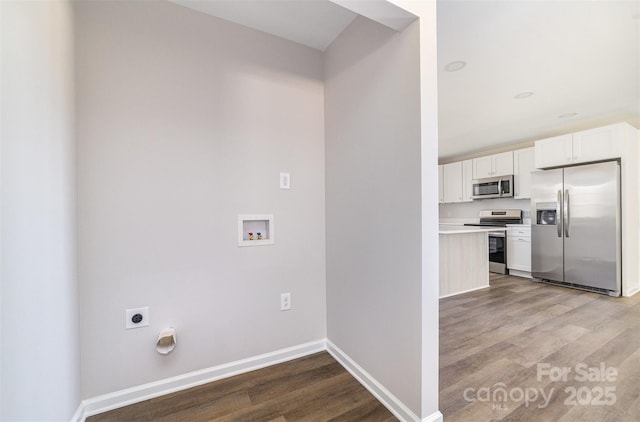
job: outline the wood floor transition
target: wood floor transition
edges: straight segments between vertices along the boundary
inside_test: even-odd
[[[492,275],[490,288],[440,300],[440,409],[446,422],[548,421],[553,422],[640,422],[640,294],[630,298],[613,298],[597,294],[547,285],[516,277]],[[398,420],[327,353],[323,352],[288,362],[153,399],[87,418],[87,422],[140,421],[255,421],[276,422],[309,421],[391,421]]]

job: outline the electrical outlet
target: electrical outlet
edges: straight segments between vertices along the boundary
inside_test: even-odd
[[[283,311],[290,310],[291,308],[291,293],[282,293],[280,297],[280,310]]]
[[[291,184],[290,173],[282,172],[280,174],[280,189],[289,189],[291,188]]]
[[[127,309],[125,312],[125,329],[130,329],[144,327],[149,325],[149,307],[143,307],[141,308],[137,308]]]

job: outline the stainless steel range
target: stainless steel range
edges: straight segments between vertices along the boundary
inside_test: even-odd
[[[488,232],[489,244],[489,271],[501,274],[508,274],[507,263],[507,252],[506,232],[502,231]],[[505,210],[482,210],[479,214],[480,219],[478,223],[468,223],[464,226],[497,227],[506,227],[507,224],[522,224],[522,210],[516,209],[507,209]]]

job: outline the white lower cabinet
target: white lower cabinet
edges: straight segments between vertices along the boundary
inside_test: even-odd
[[[529,226],[508,226],[507,235],[507,267],[510,273],[514,275],[526,277],[531,277],[531,230]]]

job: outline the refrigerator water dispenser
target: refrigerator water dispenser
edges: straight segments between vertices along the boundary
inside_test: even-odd
[[[541,225],[557,225],[557,211],[556,204],[537,204],[536,217],[536,224]]]

